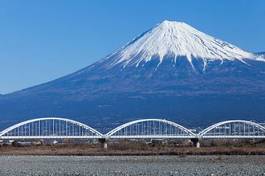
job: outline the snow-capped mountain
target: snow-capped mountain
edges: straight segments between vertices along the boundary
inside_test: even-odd
[[[265,59],[260,55],[253,54],[221,40],[217,39],[195,29],[187,24],[173,21],[164,21],[135,39],[120,49],[95,63],[81,70],[53,81],[4,96],[0,98],[0,117],[4,120],[26,119],[30,117],[53,116],[63,116],[89,123],[94,127],[112,127],[120,123],[139,118],[163,117],[180,123],[186,126],[206,126],[210,123],[226,119],[234,118],[259,120],[264,118],[265,110]]]
[[[195,29],[187,24],[182,22],[168,21],[164,21],[155,27],[134,40],[127,45],[118,52],[114,61],[113,64],[123,63],[125,66],[129,64],[133,64],[137,66],[142,62],[149,62],[152,58],[157,57],[159,60],[159,64],[163,62],[164,59],[170,56],[175,63],[178,58],[184,57],[188,60],[191,65],[193,65],[192,58],[201,58],[206,66],[208,62],[218,60],[222,61],[229,60],[238,60],[244,62],[243,59],[251,59],[255,60],[256,56],[251,53],[245,51],[233,45],[223,41],[217,39]]]

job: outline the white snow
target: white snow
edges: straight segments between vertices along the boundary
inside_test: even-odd
[[[265,59],[265,53],[261,53],[263,54],[257,54],[256,57],[257,55],[257,60],[262,61],[264,61]]]
[[[215,60],[221,60],[222,62],[225,60],[239,60],[243,62],[245,61],[242,59],[253,59],[257,60],[254,54],[243,50],[233,45],[215,38],[197,30],[186,23],[173,21],[163,21],[142,36],[138,38],[121,49],[116,53],[119,57],[112,63],[115,65],[119,63],[123,63],[125,67],[129,62],[131,65],[132,61],[137,67],[141,61],[147,62],[151,60],[155,56],[159,57],[161,63],[165,57],[165,56],[170,55],[174,57],[174,61],[181,56],[185,56],[192,65],[192,58],[199,58],[203,59],[205,67],[207,64],[207,62]]]

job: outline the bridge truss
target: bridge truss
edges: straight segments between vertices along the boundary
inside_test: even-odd
[[[243,120],[228,120],[230,121],[225,121],[217,123],[205,129],[198,134],[202,138],[209,138],[213,139],[222,138],[234,138],[232,139],[239,138],[265,138],[265,127],[261,126],[261,125],[254,122]]]
[[[105,135],[109,138],[195,138],[196,136],[195,134],[188,129],[176,123],[163,119],[141,119],[143,120],[138,120],[127,123],[120,126],[112,130],[108,133]]]
[[[119,126],[105,134],[102,134],[89,126],[79,122],[70,119],[55,117],[48,117],[46,118],[40,118],[28,120],[14,125],[0,132],[0,139],[150,139],[194,139],[192,138],[201,139],[252,139],[256,138],[265,139],[265,127],[255,122],[243,120],[230,120],[217,123],[205,129],[198,133],[195,133],[188,129],[174,122],[163,119],[144,119],[132,121]]]
[[[40,118],[28,120],[14,125],[4,130],[0,133],[0,139],[58,139],[75,138],[79,139],[84,138],[84,139],[89,138],[102,138],[102,134],[96,130],[82,123],[72,120],[64,118],[52,117],[49,117],[45,118]]]

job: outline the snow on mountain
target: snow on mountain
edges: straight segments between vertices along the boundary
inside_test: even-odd
[[[243,50],[231,44],[215,38],[204,33],[199,31],[187,24],[182,22],[168,21],[164,21],[155,27],[143,34],[139,37],[135,39],[127,45],[114,54],[112,54],[116,56],[114,62],[113,60],[112,65],[114,65],[122,63],[124,67],[131,64],[137,66],[142,62],[148,62],[154,58],[159,58],[160,62],[159,64],[163,62],[163,60],[169,56],[174,59],[174,63],[180,57],[185,56],[188,60],[191,65],[193,65],[192,62],[193,58],[198,58],[203,60],[205,67],[209,61],[219,60],[223,62],[225,60],[231,60],[229,61],[238,60],[244,63],[244,59],[251,59],[258,60],[255,55],[249,52]]]
[[[257,52],[259,53],[255,53],[259,61],[260,60],[265,60],[265,52]]]

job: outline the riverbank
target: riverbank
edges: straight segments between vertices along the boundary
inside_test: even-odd
[[[255,156],[251,155],[245,156],[237,156],[239,155],[229,156],[225,155],[221,156],[214,155],[202,156],[197,155],[195,156],[115,156],[0,156],[0,175],[11,176],[17,175],[22,176],[45,176],[49,175],[60,176],[85,176],[89,175],[98,176],[123,176],[127,175],[136,176],[140,175],[145,176],[163,176],[167,175],[174,176],[179,176],[183,175],[188,176],[200,175],[223,176],[231,175],[235,176],[264,175],[265,171],[265,156]]]
[[[53,145],[31,146],[20,147],[8,146],[4,146],[0,147],[0,155],[62,155],[67,156],[71,155],[80,156],[101,156],[138,155],[181,155],[179,156],[188,155],[265,155],[265,147],[261,146],[243,146],[239,147],[231,146],[226,147],[226,146],[203,147],[199,148],[191,147],[160,147],[162,146],[135,148],[126,148],[122,147],[118,148],[111,146],[110,145],[108,149],[104,149],[100,146],[96,145],[87,145],[82,144],[78,145]]]

